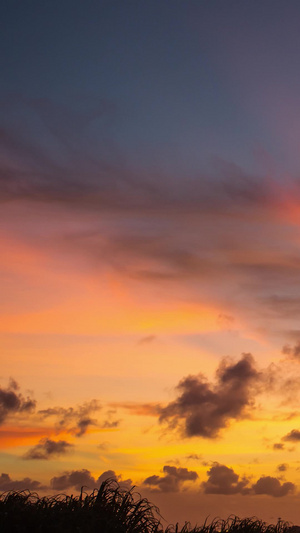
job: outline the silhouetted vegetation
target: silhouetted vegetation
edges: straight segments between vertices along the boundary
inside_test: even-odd
[[[215,519],[209,524],[205,523],[201,526],[192,528],[188,522],[181,528],[171,525],[163,527],[159,510],[146,499],[130,490],[122,490],[115,480],[108,480],[90,494],[83,492],[78,496],[59,495],[52,497],[40,497],[35,493],[28,491],[11,491],[4,493],[0,496],[0,532],[6,533],[148,533],[299,533],[297,526],[289,527],[288,523],[280,521],[275,525],[268,525],[264,522],[255,518],[240,519],[233,516],[225,520]]]

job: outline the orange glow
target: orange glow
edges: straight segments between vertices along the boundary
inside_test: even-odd
[[[99,293],[99,305],[96,297],[92,299],[88,298],[75,299],[69,300],[67,304],[56,305],[50,309],[34,313],[14,314],[8,314],[1,317],[0,331],[8,333],[63,333],[90,334],[141,333],[154,332],[179,333],[214,331],[218,329],[218,318],[220,310],[198,306],[184,305],[167,307],[162,305],[160,309],[148,308],[143,310],[134,303],[128,308],[113,306],[108,295],[104,298]]]
[[[41,438],[46,437],[54,436],[53,428],[38,428],[16,427],[11,427],[7,426],[0,429],[0,449],[4,449],[12,447],[24,446],[31,445],[35,445]]]

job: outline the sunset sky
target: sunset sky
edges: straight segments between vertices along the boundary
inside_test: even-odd
[[[40,494],[75,493],[83,484],[89,492],[108,477],[114,477],[126,487],[136,486],[138,491],[158,506],[166,522],[202,523],[206,517],[253,516],[275,523],[279,517],[300,524],[300,5],[298,0],[3,0],[0,37],[1,44],[0,303],[0,337],[2,362],[0,376],[0,492],[12,489],[37,490]]]

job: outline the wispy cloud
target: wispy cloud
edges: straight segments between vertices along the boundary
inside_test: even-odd
[[[91,413],[97,412],[102,408],[98,401],[94,399],[76,407],[62,408],[64,407],[56,407],[39,410],[38,414],[44,419],[52,417],[56,420],[56,428],[61,431],[67,430],[79,437],[85,434],[90,426],[97,425],[97,419],[89,417]]]

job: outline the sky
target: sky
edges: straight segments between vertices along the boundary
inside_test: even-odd
[[[206,517],[256,516],[274,524],[279,517],[299,525],[300,481],[300,110],[299,28],[300,8],[299,0],[99,0],[3,1],[0,37],[1,47],[0,298],[0,491],[28,489],[44,494],[75,493],[83,486],[89,491],[111,476],[128,488],[133,486],[158,507],[166,523],[203,523]]]

